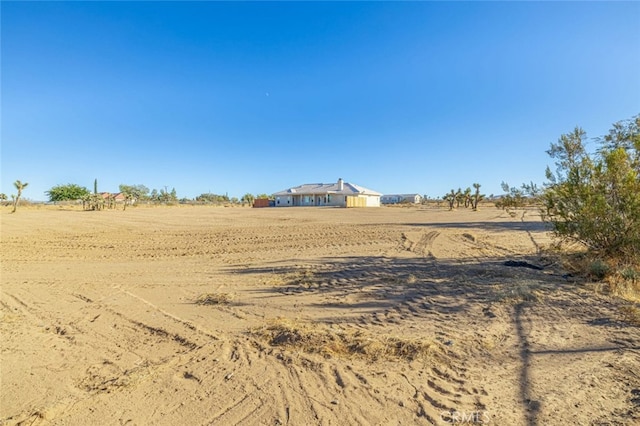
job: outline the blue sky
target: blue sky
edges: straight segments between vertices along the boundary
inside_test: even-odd
[[[344,180],[385,193],[414,192],[435,196],[479,181],[485,194],[501,193],[500,183],[543,182],[549,144],[580,124],[591,138],[605,134],[613,123],[640,114],[640,2],[322,2],[235,3],[217,2],[1,2],[1,191],[11,195],[16,178],[30,183],[23,196],[35,200],[46,200],[45,191],[57,184],[76,183],[91,189],[97,177],[100,191],[117,191],[118,184],[143,184],[150,188],[175,187],[181,198],[211,192],[240,197],[246,193],[272,193],[298,184]]]

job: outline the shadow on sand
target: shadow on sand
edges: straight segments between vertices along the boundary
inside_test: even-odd
[[[541,232],[549,231],[552,229],[548,223],[537,221],[500,221],[494,222],[488,221],[486,222],[455,222],[433,223],[405,223],[406,226],[419,227],[441,228],[450,229],[481,229],[494,232],[507,231],[518,231]]]
[[[513,330],[517,339],[521,364],[519,380],[523,414],[528,426],[537,425],[542,402],[537,400],[531,387],[530,368],[532,357],[550,354],[591,352],[638,349],[624,346],[600,348],[578,348],[536,351],[531,350],[527,335],[533,326],[527,317],[526,308],[543,305],[562,309],[567,302],[565,297],[545,297],[564,291],[568,297],[575,297],[575,283],[568,282],[561,276],[565,272],[554,266],[544,266],[536,256],[512,258],[467,259],[393,258],[381,256],[323,258],[316,262],[302,261],[296,266],[274,264],[270,266],[237,270],[233,272],[244,274],[267,274],[278,277],[278,283],[255,291],[270,297],[316,294],[321,296],[313,306],[326,307],[332,312],[336,309],[353,310],[373,314],[401,308],[416,315],[434,318],[450,318],[456,315],[478,315],[490,319],[495,317],[491,307],[502,302],[512,313]],[[594,326],[610,325],[615,320],[601,319],[585,319],[585,323]],[[328,323],[353,321],[353,317],[326,316],[322,320]],[[513,230],[521,224],[504,222],[493,225]],[[513,266],[522,264],[539,265],[540,269]],[[439,224],[444,227],[462,226],[466,224]],[[626,327],[624,323],[615,321],[615,326]],[[531,230],[531,224],[526,224],[527,230]]]

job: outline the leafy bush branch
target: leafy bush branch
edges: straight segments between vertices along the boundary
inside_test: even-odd
[[[596,139],[599,146],[595,153],[589,154],[585,148],[586,134],[579,126],[572,132],[561,136],[557,142],[552,144],[547,152],[555,161],[555,173],[548,167],[546,172],[547,182],[542,198],[544,203],[543,214],[545,220],[551,223],[557,236],[563,239],[581,242],[594,252],[626,262],[634,262],[640,259],[640,114],[634,118],[616,123],[606,136]]]

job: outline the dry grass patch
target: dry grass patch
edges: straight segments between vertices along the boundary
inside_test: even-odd
[[[573,245],[571,252],[560,252],[559,246],[555,248],[562,262],[562,267],[577,277],[582,277],[594,291],[612,295],[631,302],[640,303],[640,267],[637,260],[633,261],[614,258],[601,258],[594,254],[581,251]]]
[[[305,324],[300,322],[284,319],[279,319],[266,326],[251,330],[252,334],[266,341],[273,346],[278,346],[301,350],[307,353],[317,353],[327,357],[360,358],[370,361],[374,361],[386,359],[400,359],[409,361],[418,360],[424,360],[438,354],[440,348],[435,342],[422,339],[409,339],[387,336],[376,336],[359,331],[354,332],[334,331],[319,325]]]
[[[640,307],[633,305],[629,306],[624,306],[619,308],[624,320],[629,323],[640,327]]]
[[[619,267],[615,273],[607,277],[605,281],[611,294],[626,300],[637,303],[640,303],[640,273],[635,267]]]
[[[200,305],[212,305],[229,304],[233,299],[232,295],[228,293],[206,293],[197,297],[194,302]]]
[[[494,295],[497,302],[511,303],[515,304],[523,302],[540,302],[542,299],[542,292],[536,288],[536,286],[526,281],[521,281],[521,282],[505,284],[498,287]]]

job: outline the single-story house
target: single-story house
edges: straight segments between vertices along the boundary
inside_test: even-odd
[[[275,201],[275,207],[308,206],[327,206],[350,207],[379,207],[381,194],[366,188],[338,179],[337,183],[323,184],[306,184],[284,190],[273,194]]]
[[[381,204],[396,204],[404,202],[408,203],[417,204],[421,203],[423,197],[419,194],[386,194],[381,196]]]

